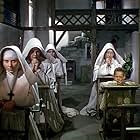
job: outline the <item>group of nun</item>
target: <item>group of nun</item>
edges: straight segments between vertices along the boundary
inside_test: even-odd
[[[56,95],[58,91],[57,84],[57,78],[62,79],[63,77],[66,81],[67,79],[66,63],[68,61],[56,50],[53,44],[48,44],[45,50],[41,42],[38,38],[31,38],[27,43],[23,50],[20,50],[17,46],[13,45],[4,47],[0,50],[0,130],[3,130],[8,133],[9,130],[24,130],[26,125],[30,124],[25,124],[25,110],[29,108],[29,119],[33,130],[33,134],[28,139],[37,139],[41,140],[42,138],[39,131],[37,126],[42,122],[41,118],[42,119],[48,124],[48,128],[51,128],[53,132],[58,132],[62,130],[64,123],[63,116],[62,118],[62,113],[67,115],[68,112],[65,111],[67,109],[72,109],[65,107],[66,109],[64,110],[63,107],[58,105],[59,102]],[[8,139],[18,139],[16,140],[24,139],[19,136],[15,136],[12,134],[10,135],[0,135],[0,138],[5,140]],[[44,113],[41,109],[37,112],[32,112],[38,105],[40,108],[40,104],[44,104],[45,109]],[[45,86],[45,89],[43,93],[40,93],[39,88],[40,85]],[[41,97],[43,97],[43,101],[41,101]],[[75,113],[76,110],[71,110]],[[43,118],[41,116],[43,113]],[[64,82],[67,84],[67,81]],[[36,138],[32,137],[36,136]]]
[[[125,62],[121,56],[118,53],[115,49],[112,43],[106,43],[100,52],[97,58],[96,59],[93,70],[93,80],[92,78],[93,83],[89,99],[87,105],[84,106],[80,111],[80,115],[89,116],[95,116],[97,113],[97,80],[98,76],[104,76],[109,75],[113,76],[114,74],[114,70],[119,67],[122,67]]]
[[[58,132],[62,130],[64,123],[62,113],[67,115],[68,117],[72,117],[78,115],[78,111],[73,108],[69,108],[62,105],[62,98],[60,102],[57,93],[60,95],[58,87],[60,81],[57,79],[65,79],[65,83],[67,84],[67,77],[66,62],[67,62],[66,58],[61,55],[54,46],[53,44],[48,44],[46,48],[44,48],[41,42],[38,38],[31,38],[27,43],[22,52],[18,47],[13,45],[4,47],[0,50],[0,129],[9,130],[14,129],[20,130],[25,126],[24,121],[24,111],[20,110],[19,112],[19,108],[29,108],[33,109],[36,105],[40,104],[40,98],[43,97],[43,102],[45,105],[46,111],[37,113],[30,113],[29,116],[32,121],[35,121],[35,124],[39,124],[41,121],[41,113],[45,117],[43,118],[54,132]],[[96,114],[97,96],[96,82],[98,75],[113,75],[114,71],[117,67],[121,67],[125,62],[121,56],[117,52],[114,47],[111,43],[106,43],[105,45],[99,54],[94,65],[93,74],[93,85],[90,96],[88,104],[80,111],[80,115],[93,116]],[[39,85],[43,85],[48,88],[42,93],[39,92]],[[1,137],[1,139],[9,139],[7,135]],[[41,139],[41,136],[38,137]]]

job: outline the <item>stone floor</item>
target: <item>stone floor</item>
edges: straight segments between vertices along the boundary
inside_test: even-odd
[[[51,134],[48,139],[49,140],[101,140],[101,138],[99,134],[99,129],[101,125],[101,121],[93,117],[89,117],[78,115],[78,116],[71,118],[65,118],[65,124],[64,128],[62,132],[57,134]],[[74,108],[78,110],[83,109],[81,108],[85,106],[88,101],[89,96],[91,88],[91,86],[88,82],[88,84],[82,83],[84,84],[74,84],[66,86],[62,86],[61,89],[63,101],[63,105],[65,106]],[[137,124],[140,124],[140,113],[138,113],[136,117],[137,117]],[[140,96],[139,95],[136,99],[140,101]],[[138,137],[134,139],[136,140],[140,139],[139,135]],[[111,140],[115,140],[114,138],[112,139],[108,139]]]

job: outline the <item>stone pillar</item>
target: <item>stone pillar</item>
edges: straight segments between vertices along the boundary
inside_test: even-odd
[[[29,25],[29,0],[20,0],[20,26],[24,27],[28,27]]]
[[[48,45],[49,39],[49,19],[48,10],[49,12],[48,7],[48,0],[40,0],[42,1],[37,0],[33,0],[33,26],[38,27],[35,30],[35,37],[39,38],[41,41],[43,45],[43,47],[46,47],[47,43]]]
[[[19,26],[24,27],[29,27],[29,0],[20,0],[20,21],[21,25]],[[23,50],[23,49],[27,43],[30,38],[34,37],[34,32],[31,30],[25,30],[24,29],[23,34],[20,39],[21,39],[21,47],[22,45],[21,50]]]

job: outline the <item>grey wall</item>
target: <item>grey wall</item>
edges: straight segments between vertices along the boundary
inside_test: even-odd
[[[31,26],[46,27],[44,28],[39,28],[33,31],[29,30],[25,31],[24,34],[23,47],[24,47],[29,39],[33,37],[36,37],[40,39],[43,45],[44,48],[49,41],[49,30],[48,25],[49,21],[48,10],[48,1],[46,0],[41,0],[41,2],[37,0],[33,0],[32,3],[33,1],[32,5],[33,9],[33,15],[32,20],[33,18],[33,25]],[[21,0],[20,0],[20,12],[21,22],[21,26],[25,27],[27,26],[28,28],[29,24],[29,4],[28,0],[23,1]]]
[[[0,48],[1,48],[7,45],[19,45],[20,39],[20,37],[22,33],[23,32],[17,29],[4,24],[0,23]]]
[[[139,41],[139,33],[135,31],[135,32],[132,33],[132,39],[131,37],[132,43],[132,48],[133,62],[133,71],[131,77],[131,79],[137,82],[139,82],[139,74],[140,76],[139,72],[139,68],[140,62],[139,58],[140,54]]]
[[[56,9],[88,9],[90,6],[90,2],[91,4],[90,0],[56,0]]]
[[[123,58],[124,54],[125,47],[127,47],[127,51],[130,52],[131,50],[130,51],[131,45],[131,32],[119,31],[99,31],[101,32],[97,32],[97,43],[99,48],[98,49],[98,50],[102,50],[101,49],[105,44],[105,43],[109,42],[114,38],[116,38],[117,42],[117,47],[116,49],[121,56],[122,56]]]
[[[41,0],[41,2],[37,0],[34,0],[33,3],[33,26],[43,26],[46,28],[44,29],[40,29],[34,32],[35,33],[35,37],[39,38],[41,41],[43,45],[44,48],[47,43],[48,45],[49,40],[49,30],[48,25],[49,27],[49,22],[48,7],[48,1],[46,0]]]
[[[27,26],[28,28],[29,24],[29,6],[28,8],[29,4],[29,0],[20,0],[20,26],[25,27]]]
[[[91,78],[91,69],[90,65],[91,63],[89,58],[88,60],[85,56],[85,48],[83,47],[84,48],[70,47],[63,47],[65,48],[61,48],[61,52],[63,55],[64,56],[65,56],[67,60],[75,60],[76,64],[76,80],[78,81],[85,82],[89,82],[91,81],[90,76]]]
[[[122,6],[124,9],[135,8],[139,8],[139,0],[122,0]]]

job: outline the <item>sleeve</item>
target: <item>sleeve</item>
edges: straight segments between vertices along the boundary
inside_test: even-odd
[[[110,69],[107,65],[106,63],[104,64],[99,67],[99,71],[98,75],[108,75],[109,73],[109,69]]]
[[[49,85],[49,78],[46,71],[45,70],[43,64],[39,67],[41,68],[39,69],[35,72],[35,76],[36,75],[38,79],[38,83],[40,84]]]
[[[39,70],[35,72],[35,76],[36,75],[38,79],[38,83],[41,84],[45,85],[49,85],[49,78],[47,74],[43,71],[41,70]]]
[[[107,63],[102,64],[99,68],[99,73],[97,74],[102,75],[113,75],[114,74],[114,70],[118,67],[122,67],[122,65],[117,62],[119,61],[113,60],[111,65],[109,66],[108,67]]]
[[[60,77],[64,76],[62,62],[60,60],[55,64],[55,73],[56,77]]]

